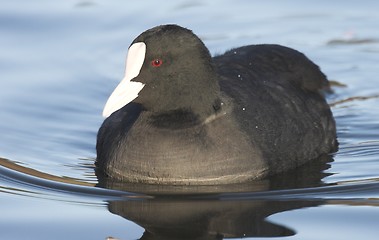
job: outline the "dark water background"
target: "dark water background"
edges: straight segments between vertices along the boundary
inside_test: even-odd
[[[266,1],[151,1],[128,2],[124,1],[17,1],[0,1],[0,158],[0,213],[0,239],[105,239],[110,236],[120,239],[180,239],[185,236],[191,239],[200,239],[284,236],[288,239],[377,239],[379,232],[379,30],[379,2],[374,0]],[[251,184],[225,187],[183,188],[157,188],[146,186],[127,186],[105,181],[98,181],[93,168],[96,134],[102,121],[101,112],[107,97],[123,76],[125,55],[130,42],[141,32],[156,25],[174,22],[191,29],[202,38],[213,55],[241,45],[264,43],[278,43],[300,50],[319,65],[329,78],[343,84],[333,87],[334,93],[328,97],[337,122],[340,150],[332,157],[268,180]]]

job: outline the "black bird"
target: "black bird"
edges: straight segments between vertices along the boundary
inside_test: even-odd
[[[233,49],[223,54],[212,58],[208,50],[200,39],[188,29],[175,25],[161,25],[144,32],[133,41],[128,52],[125,77],[113,92],[105,106],[103,114],[106,118],[98,133],[96,167],[111,178],[123,181],[162,184],[198,185],[236,183],[259,179],[294,168],[336,150],[337,146],[335,122],[330,109],[321,91],[330,87],[326,77],[315,64],[300,52],[283,46],[268,44],[246,46]]]

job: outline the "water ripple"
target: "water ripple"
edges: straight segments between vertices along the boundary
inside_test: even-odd
[[[368,142],[363,142],[356,144],[350,145],[346,145],[341,149],[339,150],[338,155],[343,156],[359,157],[368,156],[378,156],[379,154],[379,141],[366,141]]]
[[[156,198],[160,199],[171,198],[193,200],[253,200],[343,200],[355,200],[360,199],[364,200],[379,201],[379,179],[370,179],[355,181],[341,182],[319,187],[313,187],[294,189],[273,190],[250,192],[238,192],[236,185],[224,186],[220,192],[213,192],[211,185],[207,188],[203,188],[201,192],[192,191],[189,195],[177,190],[179,186],[167,186],[165,190],[165,194],[145,194],[141,193],[147,188],[142,184],[139,192],[135,184],[134,186],[135,193],[121,190],[115,190],[96,187],[92,184],[72,179],[50,175],[17,165],[5,159],[1,159],[0,163],[0,191],[27,196],[48,198],[52,196],[68,197],[67,201],[72,201],[76,202],[75,197],[81,202],[90,200],[107,201],[124,201],[143,200]],[[1,186],[3,182],[7,182],[7,187]],[[229,192],[224,191],[229,187]],[[156,186],[161,189],[163,186]],[[12,167],[10,168],[6,167],[5,165]]]

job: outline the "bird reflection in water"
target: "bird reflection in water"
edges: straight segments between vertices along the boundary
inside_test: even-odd
[[[147,194],[153,198],[133,201],[110,201],[108,205],[109,211],[131,221],[143,227],[145,231],[141,239],[216,239],[250,237],[275,237],[296,235],[295,231],[289,227],[270,222],[266,218],[271,215],[281,212],[303,208],[317,206],[324,202],[320,200],[311,200],[291,199],[281,196],[281,190],[285,190],[287,195],[294,189],[324,186],[322,180],[327,174],[322,171],[330,167],[328,163],[333,160],[326,156],[307,164],[297,169],[260,181],[243,184],[211,186],[167,186],[128,184],[111,180],[98,173],[100,187],[131,192]]]

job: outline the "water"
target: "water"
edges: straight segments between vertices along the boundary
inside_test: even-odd
[[[133,4],[120,1],[78,1],[74,0],[57,2],[40,0],[31,2],[2,1],[0,5],[0,150],[0,239],[105,239],[110,236],[120,239],[181,239],[186,236],[192,239],[223,238],[261,238],[271,236],[293,239],[376,239],[378,234],[379,212],[379,80],[377,76],[379,58],[378,1],[328,1],[306,2],[298,0],[274,1],[183,1],[167,2],[145,1]],[[176,23],[191,29],[200,36],[213,54],[221,53],[233,47],[257,43],[279,43],[302,51],[320,66],[329,78],[345,85],[333,87],[335,93],[327,97],[337,121],[340,150],[332,157],[271,179],[250,184],[224,187],[176,188],[125,185],[97,179],[93,168],[96,134],[102,121],[101,112],[106,99],[123,75],[124,59],[129,44],[139,33],[153,26],[166,23]]]

